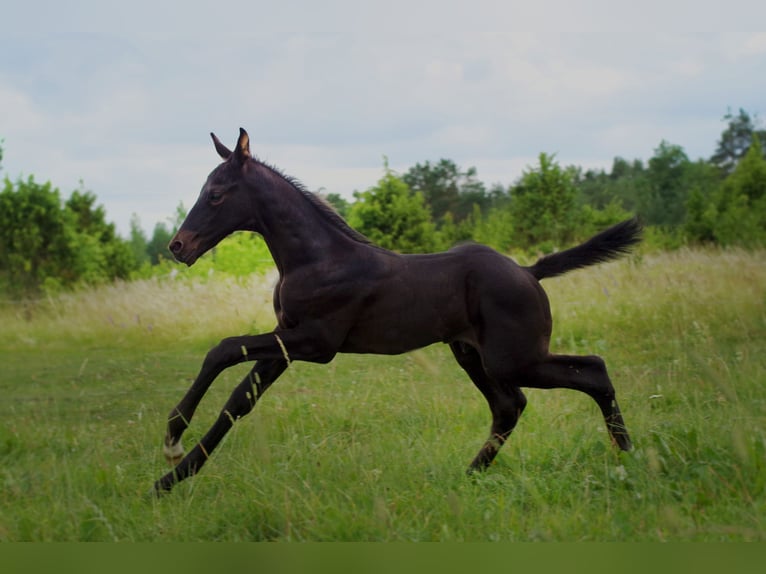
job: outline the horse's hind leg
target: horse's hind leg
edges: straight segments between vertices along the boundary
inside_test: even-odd
[[[468,471],[482,470],[490,465],[511,433],[526,405],[526,398],[519,388],[514,386],[505,386],[489,378],[485,371],[478,351],[473,347],[464,343],[458,342],[449,345],[457,361],[487,400],[493,419],[489,437],[470,465]]]
[[[608,375],[604,361],[599,356],[583,356],[549,355],[545,360],[525,369],[520,373],[519,382],[521,386],[533,388],[565,388],[577,390],[588,394],[598,405],[603,415],[612,440],[619,448],[626,451],[631,449],[632,445],[616,399],[614,387]]]

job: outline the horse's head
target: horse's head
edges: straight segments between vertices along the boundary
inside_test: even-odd
[[[231,233],[238,230],[253,229],[251,198],[246,188],[244,177],[251,155],[249,147],[249,137],[246,131],[240,127],[240,134],[234,151],[230,150],[211,132],[216,151],[225,161],[210,173],[195,204],[191,209],[168,246],[177,261],[185,263],[190,266],[202,255]]]

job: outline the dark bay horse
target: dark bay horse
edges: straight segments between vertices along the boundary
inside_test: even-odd
[[[523,267],[488,247],[474,244],[462,245],[440,254],[402,255],[375,246],[348,225],[330,207],[293,180],[251,157],[248,135],[242,128],[234,151],[228,149],[211,133],[216,150],[224,161],[210,173],[198,199],[168,247],[178,261],[189,265],[235,230],[247,230],[263,235],[280,273],[273,297],[277,326],[271,333],[226,338],[209,351],[189,391],[170,413],[164,443],[165,456],[175,468],[155,483],[156,493],[170,490],[176,483],[198,472],[235,421],[246,415],[292,361],[330,362],[337,353],[398,354],[439,342],[448,344],[456,360],[487,400],[492,417],[490,436],[470,464],[469,471],[488,467],[512,431],[527,402],[520,388],[566,388],[581,391],[592,397],[601,410],[613,442],[624,451],[632,446],[603,360],[596,356],[568,356],[549,353],[552,324],[549,302],[538,281],[621,256],[640,240],[641,225],[634,219],[617,224],[576,247],[543,257],[530,267]],[[185,456],[180,440],[206,390],[223,369],[247,361],[256,361],[250,372],[237,386],[207,434]]]

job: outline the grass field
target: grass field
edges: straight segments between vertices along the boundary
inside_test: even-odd
[[[153,481],[166,471],[161,446],[166,414],[186,390],[209,346],[224,336],[271,329],[273,321],[269,307],[271,278],[256,277],[243,281],[196,283],[153,280],[109,287],[24,306],[5,305],[0,314],[0,540],[235,541],[245,540],[380,541],[568,541],[765,540],[766,529],[766,252],[685,251],[643,256],[574,273],[545,282],[554,309],[554,352],[597,353],[606,359],[636,449],[619,454],[610,445],[596,405],[573,391],[528,391],[529,404],[515,432],[490,470],[470,478],[463,471],[486,437],[491,417],[481,396],[440,345],[399,357],[339,356],[329,365],[294,364],[264,397],[253,414],[238,423],[201,473],[159,500],[148,495]],[[204,433],[247,366],[224,372],[205,398],[184,440],[190,445]]]

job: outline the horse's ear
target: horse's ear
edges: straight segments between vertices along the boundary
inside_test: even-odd
[[[250,152],[249,141],[249,137],[246,131],[242,128],[240,128],[240,132],[234,153],[235,159],[238,163],[243,164],[248,159],[252,157]]]
[[[213,140],[215,148],[217,152],[222,159],[226,160],[232,155],[232,151],[227,148],[217,137],[214,133],[211,132],[211,136]]]

